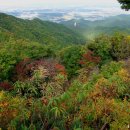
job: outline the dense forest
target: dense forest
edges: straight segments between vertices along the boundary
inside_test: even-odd
[[[7,15],[3,13],[0,13],[0,27],[5,30],[13,34],[15,37],[25,39],[29,39],[31,41],[40,42],[38,43],[46,44],[53,43],[53,44],[57,43],[61,44],[65,44],[69,43],[69,44],[73,43],[77,44],[82,43],[84,43],[84,39],[76,33],[67,28],[62,25],[51,22],[45,21],[43,21],[39,19],[29,20],[25,20],[13,17],[14,16]]]
[[[24,20],[0,13],[0,18],[0,130],[129,130],[130,126],[130,36],[122,33],[115,33],[112,35],[101,35],[93,39],[86,42],[84,38],[79,34],[69,29],[62,25],[50,22],[45,22],[38,19],[30,20]]]

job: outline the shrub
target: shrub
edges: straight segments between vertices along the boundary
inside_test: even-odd
[[[70,78],[76,75],[77,75],[77,70],[81,68],[80,64],[79,63],[80,60],[82,55],[81,47],[79,46],[73,46],[65,48],[61,54],[60,53],[60,58],[62,63],[65,67],[67,71],[68,77]]]
[[[8,91],[13,89],[13,87],[10,83],[6,82],[1,82],[0,85],[0,89],[4,90],[8,90]]]
[[[97,38],[95,40],[86,46],[88,46],[89,47],[87,48],[94,52],[94,54],[100,57],[101,59],[101,64],[105,64],[107,62],[111,61],[112,59],[110,51],[111,53],[111,44],[110,37],[106,36],[101,36]]]
[[[112,57],[117,60],[125,59],[129,57],[130,55],[130,40],[125,36],[121,34],[118,34],[114,36],[111,38],[112,47],[111,50]]]
[[[16,56],[10,53],[10,52],[3,49],[1,49],[0,52],[0,80],[5,80],[10,79],[13,72],[13,69],[16,63],[17,63]]]
[[[34,60],[30,59],[26,59],[22,61],[17,64],[15,70],[17,79],[16,77],[16,80],[22,80],[31,79],[34,73],[36,73],[37,70],[42,69],[44,70],[42,75],[49,79],[50,79],[57,75],[57,73],[59,73],[66,74],[65,69],[65,67],[60,64],[58,64],[58,62],[52,59],[46,59]],[[38,71],[41,72],[43,71]]]
[[[105,78],[110,78],[114,73],[119,71],[123,66],[123,62],[113,62],[115,61],[110,62],[110,63],[103,66],[102,65],[101,72]]]
[[[67,81],[67,77],[66,73],[65,68],[63,65],[59,64],[54,60],[50,59],[50,60],[45,59],[37,60],[32,60],[28,59],[19,63],[16,67],[16,75],[18,80],[20,80],[15,83],[15,89],[16,93],[22,95],[22,96],[33,97],[41,97],[49,94],[46,93],[50,93],[50,95],[57,95],[64,91],[65,88],[64,85]],[[58,92],[56,94],[56,88]]]
[[[91,51],[86,52],[88,53],[83,54],[82,58],[79,63],[82,65],[86,66],[87,67],[95,65],[99,63],[100,63],[101,59],[99,56],[95,56],[93,52]]]
[[[23,120],[29,119],[30,115],[30,113],[25,107],[26,103],[24,99],[17,97],[13,97],[9,94],[2,91],[0,93],[0,127],[3,129],[10,129],[9,127],[11,126],[15,128],[15,126],[20,125],[18,124],[22,123]]]

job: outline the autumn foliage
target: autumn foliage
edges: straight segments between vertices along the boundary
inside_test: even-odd
[[[61,48],[60,52],[56,50],[57,54],[51,56],[41,57],[42,51],[39,56],[36,56],[39,50],[36,49],[36,54],[34,57],[33,52],[27,56],[23,56],[23,58],[17,58],[12,55],[11,62],[9,61],[11,55],[7,55],[6,61],[2,54],[0,62],[5,64],[0,64],[0,69],[2,72],[0,76],[0,129],[5,130],[5,129],[12,130],[41,130],[39,129],[48,130],[129,130],[130,122],[130,110],[129,112],[130,104],[130,69],[129,46],[129,40],[124,41],[125,37],[117,36],[111,37],[101,37],[97,38],[89,44],[80,46],[79,45]],[[121,48],[122,44],[124,48]],[[8,78],[8,72],[10,75]],[[2,75],[5,78],[1,78]],[[12,60],[16,58],[16,60]]]
[[[9,90],[13,89],[13,87],[10,83],[6,82],[1,82],[0,85],[0,89],[5,90]]]
[[[17,64],[15,69],[17,80],[24,80],[28,78],[31,78],[33,76],[33,72],[39,68],[40,67],[42,67],[47,70],[46,73],[43,74],[50,78],[54,77],[57,73],[60,73],[64,75],[66,74],[65,69],[65,67],[63,65],[59,64],[54,60],[50,59],[46,59],[34,60],[30,59],[26,59]]]
[[[82,65],[88,64],[91,63],[97,64],[100,63],[101,59],[99,56],[95,56],[94,53],[95,52],[89,51],[87,53],[83,54],[82,59],[79,63]]]

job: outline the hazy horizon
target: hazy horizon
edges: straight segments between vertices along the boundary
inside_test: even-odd
[[[11,10],[20,9],[34,9],[51,8],[64,8],[80,6],[93,7],[107,7],[112,8],[116,7],[120,8],[120,6],[118,2],[116,1],[118,0],[111,0],[107,1],[101,0],[79,0],[81,1],[77,0],[54,0],[56,1],[48,0],[36,0],[38,1],[34,0],[24,0],[20,1],[16,0],[0,0],[0,10],[9,10],[13,9]]]
[[[27,19],[39,18],[43,20],[47,20],[55,22],[58,22],[63,20],[80,19],[85,19],[94,21],[95,20],[101,20],[105,18],[110,16],[114,16],[122,14],[130,14],[130,12],[128,11],[122,10],[118,1],[116,0],[108,0],[110,1],[102,0],[78,0],[54,0],[56,1],[48,0],[24,0],[20,1],[16,0],[0,0],[0,12],[6,13],[20,18]],[[45,9],[50,9],[50,11],[46,11]]]

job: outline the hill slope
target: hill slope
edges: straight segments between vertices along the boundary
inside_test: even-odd
[[[30,20],[25,20],[21,19],[8,15],[1,13],[0,14],[0,28],[7,31],[8,32],[14,34],[14,36],[18,37],[19,38],[29,39],[29,40],[38,42],[43,43],[60,43],[64,44],[75,43],[75,44],[82,43],[84,42],[83,38],[76,33],[62,25],[56,23],[44,21],[38,19]]]
[[[82,19],[78,20],[72,20],[64,22],[62,22],[62,24],[76,32],[80,33],[83,36],[88,39],[91,39],[100,34],[112,34],[116,32],[122,32],[129,33],[130,35],[130,15],[119,15],[117,16],[112,16],[107,18],[103,20],[90,21]],[[77,27],[74,26],[75,21],[77,23]]]

